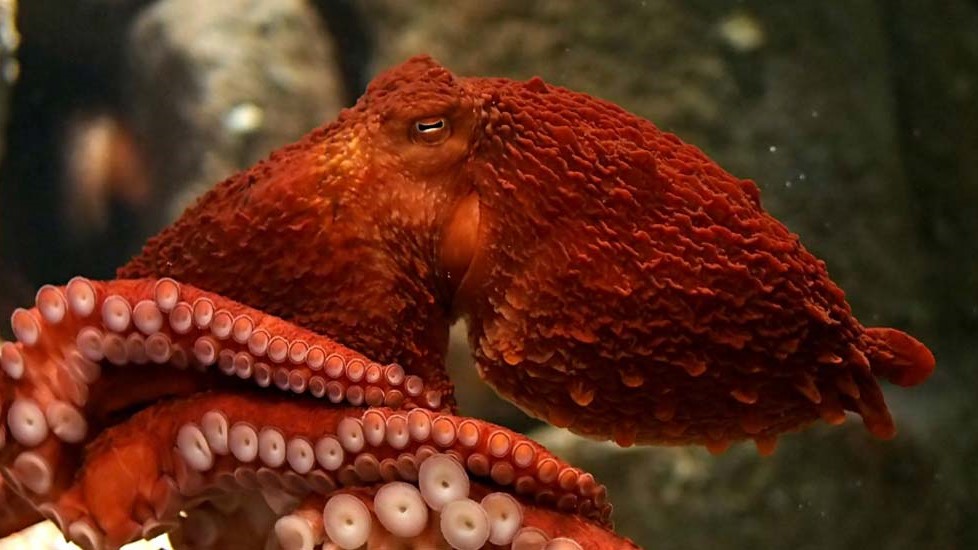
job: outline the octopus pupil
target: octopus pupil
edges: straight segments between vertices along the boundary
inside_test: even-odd
[[[426,133],[436,131],[444,127],[444,120],[440,120],[433,122],[417,122],[417,128],[419,132]]]

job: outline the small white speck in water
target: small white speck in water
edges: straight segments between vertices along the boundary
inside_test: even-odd
[[[18,78],[20,73],[20,65],[18,61],[14,59],[9,59],[1,63],[3,68],[0,68],[0,75],[6,83],[11,84],[15,82]]]
[[[252,133],[258,129],[263,125],[264,111],[262,108],[250,102],[244,102],[236,105],[224,116],[224,124],[227,130],[233,133],[238,134]]]
[[[772,153],[776,153],[777,151],[777,146],[773,145],[772,144],[769,148],[769,151]]]
[[[755,18],[745,13],[734,13],[723,19],[719,25],[720,34],[734,50],[742,52],[751,52],[763,46],[765,41],[765,33],[759,21]]]

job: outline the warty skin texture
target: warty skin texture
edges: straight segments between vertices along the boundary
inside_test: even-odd
[[[611,104],[546,85],[538,79],[525,83],[494,80],[484,108],[489,125],[474,154],[487,161],[478,164],[483,224],[472,269],[482,280],[471,287],[466,308],[480,369],[499,390],[536,415],[589,436],[630,443],[699,443],[721,448],[732,440],[755,438],[766,450],[776,434],[803,426],[821,416],[832,422],[841,421],[843,409],[859,412],[874,435],[892,437],[894,428],[875,378],[881,375],[910,386],[927,378],[935,362],[925,346],[893,329],[864,329],[852,316],[841,290],[828,278],[824,264],[804,249],[796,236],[762,209],[755,183],[730,176],[698,149]]]
[[[732,440],[753,438],[767,451],[776,435],[822,419],[839,423],[846,409],[859,412],[874,435],[890,438],[895,430],[875,378],[883,376],[906,386],[921,382],[933,369],[934,359],[924,345],[894,329],[864,329],[852,316],[842,291],[828,278],[824,264],[807,252],[794,235],[761,208],[757,186],[726,173],[698,149],[610,103],[533,80],[457,78],[429,58],[418,57],[376,78],[361,101],[337,120],[216,188],[119,272],[120,277],[170,276],[230,297],[332,337],[380,361],[397,361],[450,392],[442,367],[448,324],[454,314],[466,317],[481,373],[498,391],[534,415],[587,436],[629,443],[702,444],[721,449]],[[444,120],[451,132],[444,142],[426,143],[411,128],[418,121]]]

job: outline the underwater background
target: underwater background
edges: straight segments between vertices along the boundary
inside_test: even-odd
[[[978,2],[971,0],[813,0],[758,1],[673,0],[552,1],[244,0],[0,0],[0,318],[30,301],[43,283],[63,283],[76,274],[104,279],[207,187],[326,121],[357,98],[372,75],[417,53],[429,53],[457,74],[524,78],[539,75],[549,82],[608,99],[697,145],[733,174],[757,181],[765,208],[800,236],[806,247],[823,259],[862,323],[904,329],[930,346],[939,361],[935,376],[914,391],[886,390],[900,432],[893,441],[875,441],[854,418],[843,427],[783,436],[773,457],[761,458],[751,444],[741,444],[716,457],[699,448],[629,448],[586,441],[528,418],[479,382],[460,329],[453,332],[451,363],[462,413],[523,430],[608,485],[618,532],[654,549],[978,549],[978,220]],[[67,548],[56,534],[0,542],[0,548]]]

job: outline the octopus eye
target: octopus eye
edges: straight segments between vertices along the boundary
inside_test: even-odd
[[[436,145],[441,143],[447,139],[451,132],[447,119],[440,117],[428,118],[416,120],[412,127],[412,138],[414,142],[430,145]]]

